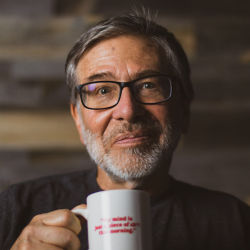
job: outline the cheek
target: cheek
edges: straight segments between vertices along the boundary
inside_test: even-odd
[[[161,104],[159,105],[152,105],[147,106],[147,109],[151,114],[160,124],[163,129],[165,128],[167,124],[166,124],[169,119],[169,112],[167,104]]]
[[[110,121],[111,117],[111,111],[109,110],[86,110],[86,108],[83,112],[83,120],[86,128],[96,135],[100,135],[102,136],[106,129]]]

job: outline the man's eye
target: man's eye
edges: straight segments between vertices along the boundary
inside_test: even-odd
[[[143,82],[142,88],[147,89],[151,89],[156,87],[154,83],[150,82],[145,82],[144,84]]]
[[[98,90],[98,94],[104,95],[105,94],[109,92],[108,88],[107,87],[103,87]]]

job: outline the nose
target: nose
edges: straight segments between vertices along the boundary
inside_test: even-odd
[[[113,108],[113,118],[117,120],[123,120],[130,121],[134,119],[140,112],[141,114],[142,107],[140,107],[141,105],[135,101],[129,88],[127,87],[123,88],[123,89],[119,103]]]

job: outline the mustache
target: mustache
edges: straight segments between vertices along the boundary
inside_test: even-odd
[[[111,129],[113,130],[109,131],[108,132],[108,133],[103,136],[103,142],[105,146],[115,140],[116,137],[122,134],[131,133],[135,133],[139,132],[143,134],[144,135],[151,135],[149,136],[156,139],[161,134],[162,130],[162,129],[159,123],[151,120],[152,121],[147,121],[132,123],[125,122],[118,125]]]

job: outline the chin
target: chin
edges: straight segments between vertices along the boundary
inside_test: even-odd
[[[104,155],[102,163],[100,166],[106,173],[114,179],[117,179],[123,181],[129,181],[142,179],[152,174],[156,170],[159,165],[159,162],[161,158],[161,154],[158,152],[145,152],[145,150],[140,150],[137,148],[128,148],[122,152],[115,150],[112,153]]]

